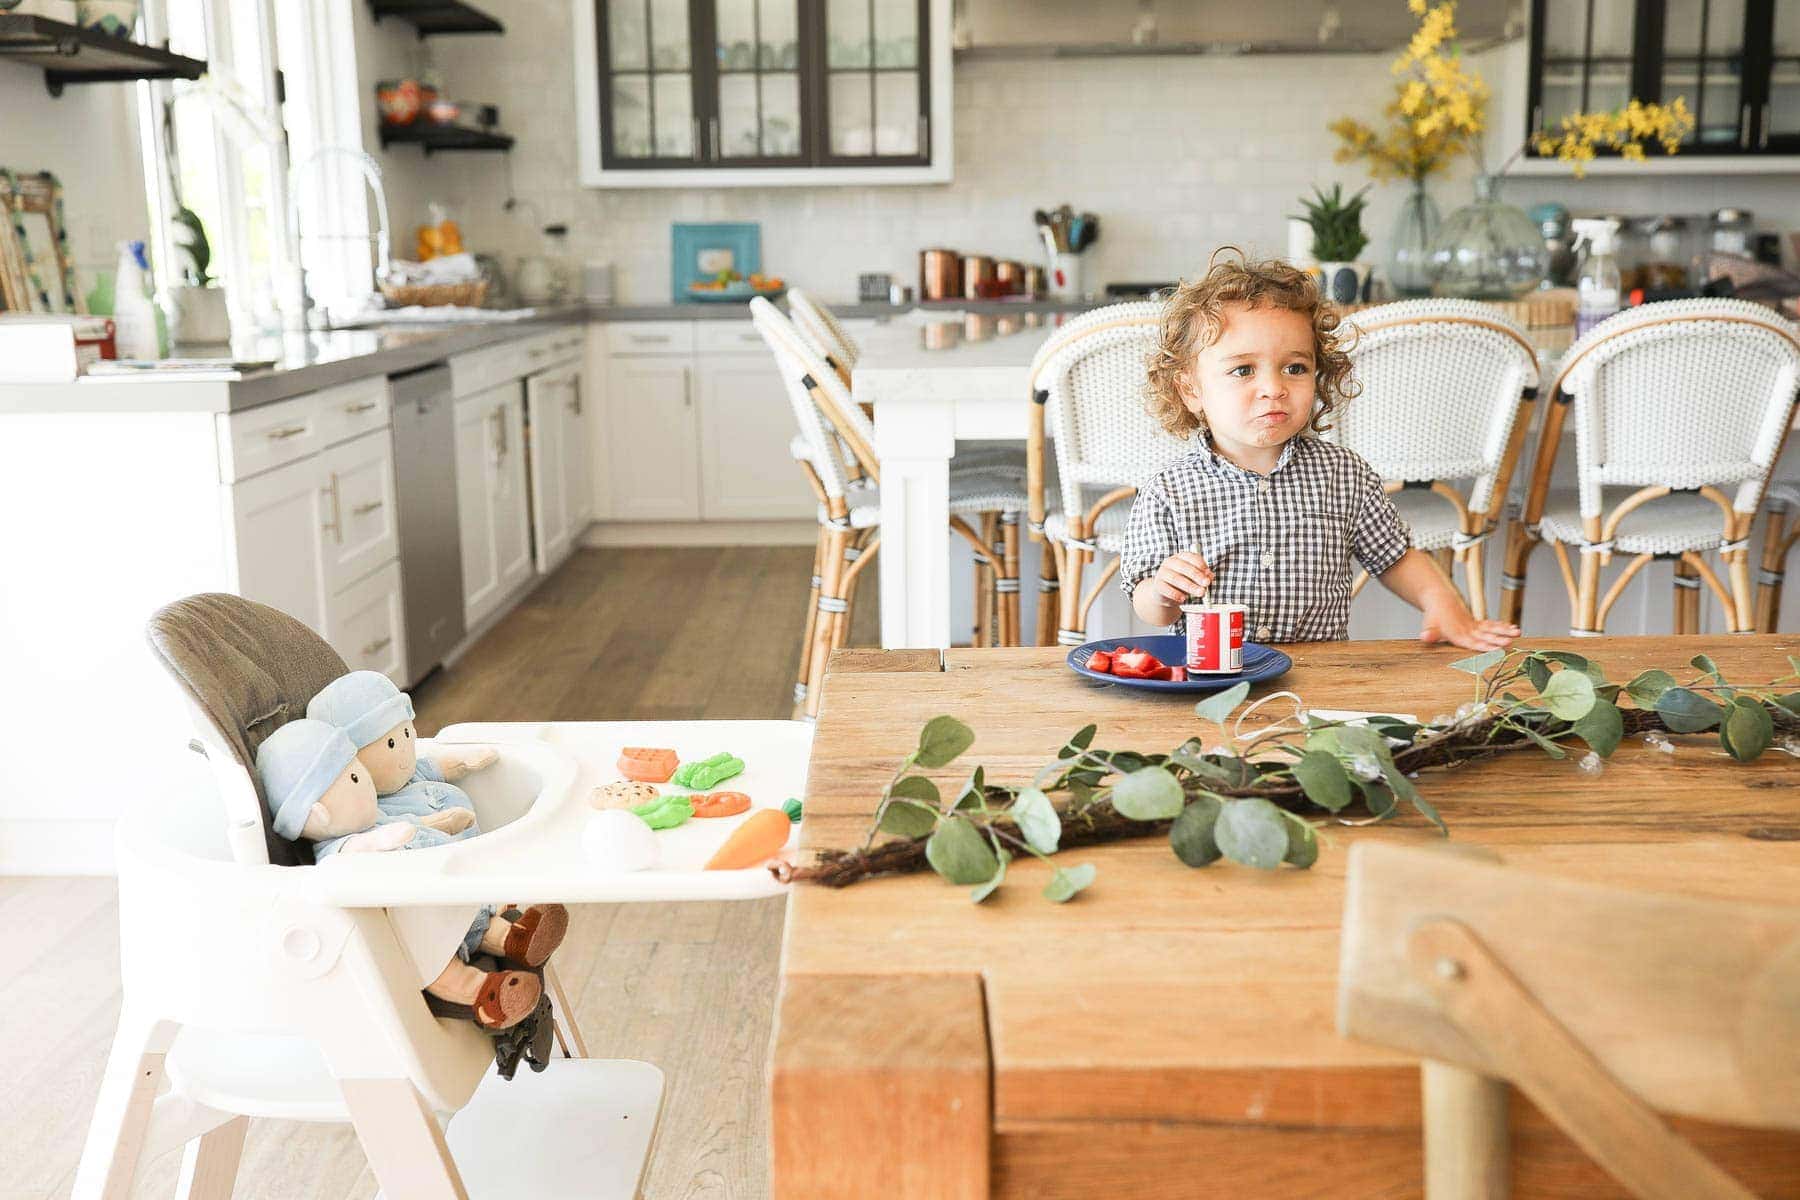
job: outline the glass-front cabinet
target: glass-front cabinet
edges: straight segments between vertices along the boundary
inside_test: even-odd
[[[591,118],[583,118],[584,177],[604,173],[610,181],[631,185],[630,174],[706,171],[726,183],[730,172],[755,172],[758,182],[782,182],[768,172],[796,171],[795,183],[807,180],[806,169],[930,168],[940,156],[947,170],[948,138],[933,139],[934,111],[948,116],[948,70],[934,68],[933,43],[947,37],[948,0],[574,0],[592,7],[593,53]]]
[[[1566,114],[1617,109],[1632,98],[1666,103],[1682,96],[1696,117],[1696,127],[1682,145],[1682,155],[1745,156],[1800,153],[1800,0],[1533,0],[1527,132],[1557,125]]]

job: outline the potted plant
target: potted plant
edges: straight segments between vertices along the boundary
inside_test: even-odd
[[[177,237],[177,249],[188,261],[182,272],[185,283],[170,289],[175,341],[184,344],[208,344],[229,343],[231,334],[229,312],[225,292],[208,273],[211,258],[210,245],[202,221],[196,213],[184,206],[177,211],[172,220],[187,237]]]
[[[1363,298],[1370,267],[1356,260],[1369,241],[1362,227],[1362,214],[1367,202],[1367,186],[1347,199],[1342,195],[1342,184],[1335,184],[1329,195],[1316,188],[1313,199],[1300,201],[1307,214],[1302,219],[1310,226],[1313,236],[1313,251],[1321,276],[1321,289],[1326,298],[1336,303],[1353,303]]]

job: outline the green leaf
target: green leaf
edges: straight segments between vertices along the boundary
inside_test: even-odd
[[[965,724],[951,716],[938,716],[929,721],[921,732],[919,746],[915,756],[916,762],[928,770],[947,766],[971,746],[975,735]]]
[[[1673,732],[1682,733],[1700,732],[1719,725],[1724,715],[1721,706],[1686,688],[1672,686],[1656,700],[1655,710],[1663,719],[1666,726]]]
[[[940,794],[934,782],[922,776],[907,776],[897,781],[888,792],[891,797],[915,800],[935,808],[940,804]]]
[[[1518,727],[1550,757],[1557,760],[1562,760],[1567,757],[1567,753],[1562,746],[1550,740],[1528,725],[1519,725]]]
[[[1112,790],[1112,801],[1115,809],[1122,815],[1131,819],[1147,821],[1176,817],[1184,807],[1185,799],[1180,783],[1163,767],[1146,767],[1122,777]]]
[[[971,902],[980,904],[1001,885],[1005,877],[1007,865],[1011,856],[1002,850],[997,856],[997,867],[993,877],[971,890]]]
[[[1552,674],[1548,663],[1539,657],[1535,655],[1525,660],[1524,665],[1525,674],[1535,689],[1541,692],[1548,684]]]
[[[1723,685],[1725,680],[1715,662],[1708,656],[1704,654],[1699,654],[1690,659],[1690,665],[1708,675],[1717,683]]]
[[[1642,672],[1625,685],[1625,690],[1640,709],[1653,710],[1661,696],[1668,690],[1677,686],[1675,678],[1667,672],[1659,669],[1651,669]]]
[[[1068,869],[1058,868],[1043,893],[1046,898],[1057,903],[1065,903],[1092,883],[1096,874],[1096,868],[1090,864],[1082,864]]]
[[[1556,673],[1540,692],[1540,703],[1559,719],[1572,722],[1586,715],[1593,707],[1597,700],[1594,683],[1586,674],[1574,669],[1566,669]]]
[[[1386,818],[1392,814],[1396,806],[1395,796],[1384,782],[1363,780],[1359,778],[1354,781],[1371,813],[1378,818]]]
[[[881,831],[909,838],[917,838],[931,833],[937,826],[938,814],[936,809],[907,799],[894,799],[889,803],[882,816],[879,827]]]
[[[1295,815],[1284,811],[1287,825],[1288,847],[1283,861],[1298,868],[1305,869],[1310,867],[1316,862],[1319,852],[1316,833],[1312,825]]]
[[[1609,758],[1623,738],[1623,719],[1619,710],[1614,704],[1598,698],[1589,712],[1573,723],[1573,732],[1602,758]]]
[[[959,790],[954,809],[959,810],[979,808],[985,799],[985,776],[983,767],[977,766]]]
[[[1059,751],[1057,756],[1059,760],[1075,757],[1091,744],[1097,730],[1097,725],[1089,724],[1072,736]]]
[[[1272,869],[1281,864],[1288,851],[1287,824],[1280,809],[1264,798],[1249,798],[1226,801],[1215,825],[1215,837],[1223,854],[1234,861],[1260,869]]]
[[[926,850],[927,861],[938,874],[954,884],[969,885],[982,884],[992,879],[998,869],[997,857],[988,840],[967,817],[952,816],[944,819],[927,843]]]
[[[1215,837],[1215,826],[1223,806],[1217,798],[1203,795],[1190,802],[1175,820],[1170,831],[1170,842],[1175,855],[1187,866],[1197,868],[1209,865],[1222,855]]]
[[[1310,801],[1332,812],[1339,811],[1349,804],[1352,797],[1350,781],[1339,760],[1332,754],[1308,750],[1293,766],[1294,775]]]
[[[1026,788],[1020,793],[1008,812],[1027,843],[1041,854],[1053,854],[1057,850],[1061,832],[1061,822],[1051,802],[1044,792],[1035,788]]]
[[[1772,743],[1773,726],[1770,714],[1760,702],[1748,697],[1739,697],[1730,705],[1720,730],[1721,742],[1728,753],[1739,762],[1753,761]]]
[[[1449,837],[1449,832],[1447,826],[1436,808],[1416,789],[1411,789],[1407,797],[1415,809],[1436,827],[1442,835]]]
[[[1506,657],[1506,651],[1497,649],[1469,657],[1449,664],[1451,669],[1478,676],[1483,674]]]
[[[1224,721],[1249,693],[1250,687],[1249,682],[1241,682],[1229,688],[1211,695],[1195,705],[1195,713],[1200,719],[1222,725]]]
[[[1605,676],[1599,666],[1584,656],[1566,651],[1543,651],[1538,654],[1544,660],[1559,663],[1582,673],[1597,685],[1604,682]]]
[[[1774,698],[1774,703],[1796,715],[1800,715],[1800,691]]]

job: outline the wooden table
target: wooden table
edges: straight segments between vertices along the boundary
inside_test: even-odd
[[[1358,838],[1430,843],[1437,835],[1411,815],[1380,827],[1332,829],[1315,868],[1262,873],[1225,863],[1191,871],[1157,838],[1067,853],[1063,864],[1094,862],[1099,879],[1067,906],[1038,896],[1049,871],[1032,861],[1015,862],[1000,893],[980,906],[932,875],[869,881],[841,891],[798,885],[788,905],[773,1073],[773,1183],[776,1197],[1415,1197],[1422,1178],[1417,1064],[1399,1053],[1338,1038],[1333,1020],[1346,851]],[[1673,892],[1790,903],[1800,899],[1800,764],[1774,751],[1750,766],[1729,763],[1711,738],[1689,738],[1671,756],[1628,742],[1598,778],[1535,754],[1517,754],[1424,780],[1457,841],[1488,846],[1526,870]],[[1097,722],[1099,747],[1169,749],[1202,729],[1188,702],[1087,683],[1066,670],[1060,649],[945,651],[860,652],[834,657],[813,749],[803,846],[844,848],[860,843],[880,790],[929,717],[954,713],[976,730],[975,747],[940,778],[959,781],[978,762],[994,782],[1023,780],[1083,723]],[[1318,707],[1403,709],[1429,719],[1470,697],[1469,678],[1445,668],[1462,652],[1370,642],[1289,646],[1296,668],[1280,682]],[[1535,642],[1591,655],[1620,681],[1651,665],[1677,671],[1697,652],[1711,653],[1730,678],[1764,682],[1784,672],[1800,636],[1699,637]],[[1521,1097],[1513,1105],[1514,1196],[1591,1198],[1622,1193]],[[1762,1196],[1800,1194],[1800,1138],[1675,1120],[1675,1125]]]

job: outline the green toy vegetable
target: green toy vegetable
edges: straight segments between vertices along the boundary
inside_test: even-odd
[[[643,819],[652,830],[666,830],[683,824],[692,817],[694,811],[691,796],[673,794],[660,796],[655,799],[631,808],[631,812]]]
[[[803,807],[801,801],[796,798],[790,798],[782,805],[782,809],[793,823],[799,823],[802,818]]]
[[[745,767],[744,761],[727,752],[721,752],[705,760],[680,764],[669,782],[696,791],[711,791],[721,783],[741,773]]]

